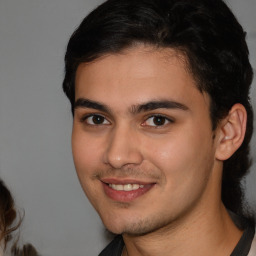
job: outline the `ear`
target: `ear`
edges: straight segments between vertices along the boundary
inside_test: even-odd
[[[217,141],[218,145],[217,146],[215,155],[216,159],[223,161],[231,157],[234,153],[241,145],[244,139],[245,133],[246,132],[247,114],[246,110],[243,105],[236,103],[231,109],[227,117],[222,120],[219,125],[217,129],[218,134]]]

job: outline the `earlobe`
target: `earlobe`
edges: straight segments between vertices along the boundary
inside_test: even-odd
[[[215,156],[217,157],[215,158],[222,161],[226,160],[231,157],[234,153],[241,145],[244,139],[245,134],[246,130],[247,114],[246,110],[242,104],[237,103],[232,107],[227,116],[227,117],[220,122],[218,129],[219,136],[218,137],[218,143]]]

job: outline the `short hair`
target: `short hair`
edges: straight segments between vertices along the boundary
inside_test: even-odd
[[[242,179],[247,173],[250,166],[249,145],[253,130],[253,111],[250,103],[249,92],[253,76],[253,72],[248,58],[249,54],[247,45],[245,40],[246,34],[234,15],[226,4],[221,0],[109,0],[98,7],[85,18],[70,38],[65,57],[65,77],[63,83],[63,89],[71,103],[72,114],[74,110],[75,90],[75,77],[77,68],[80,63],[89,63],[104,55],[118,53],[139,43],[159,47],[169,48],[179,51],[186,57],[187,67],[193,76],[200,91],[205,92],[210,96],[210,114],[213,131],[217,126],[219,121],[224,118],[235,103],[241,103],[246,109],[248,117],[246,134],[242,145],[228,160],[224,161],[222,185],[222,201],[227,208],[243,216],[243,206],[244,196],[242,184]]]

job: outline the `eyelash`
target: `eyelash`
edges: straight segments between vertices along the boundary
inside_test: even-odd
[[[148,116],[145,120],[141,125],[143,126],[154,127],[152,128],[164,127],[164,126],[169,124],[170,123],[174,123],[174,120],[167,117],[163,115],[156,114],[154,115]],[[104,116],[100,114],[90,114],[84,116],[80,119],[81,123],[87,123],[85,124],[89,126],[93,126],[108,125],[112,123]],[[155,118],[161,118],[164,123],[162,124],[156,125],[158,124],[149,125],[145,124],[151,119],[154,119]],[[94,118],[94,117],[98,118],[102,118],[102,120],[100,120],[104,122],[98,123],[99,124],[93,123],[93,124],[88,122],[89,117],[90,118]],[[151,121],[154,122],[153,120]],[[106,122],[108,123],[105,123]]]

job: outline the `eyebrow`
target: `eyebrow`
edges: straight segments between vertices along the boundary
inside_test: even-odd
[[[154,100],[148,102],[136,105],[132,105],[129,111],[129,112],[133,114],[137,114],[143,112],[150,111],[162,108],[167,109],[176,109],[183,110],[185,111],[190,109],[185,105],[181,103],[170,100]],[[80,98],[76,100],[74,105],[74,109],[81,108],[88,108],[97,110],[108,113],[111,113],[111,110],[104,104],[91,100],[83,98]]]
[[[88,108],[102,111],[103,112],[109,113],[111,112],[109,108],[105,105],[101,103],[87,99],[83,98],[80,98],[76,100],[74,105],[74,109],[81,108]]]
[[[170,100],[154,100],[156,101],[151,101],[143,104],[135,105],[132,107],[131,112],[136,114],[137,113],[148,111],[150,111],[162,108],[167,109],[177,109],[184,110],[184,111],[189,109],[187,106],[181,103]]]

